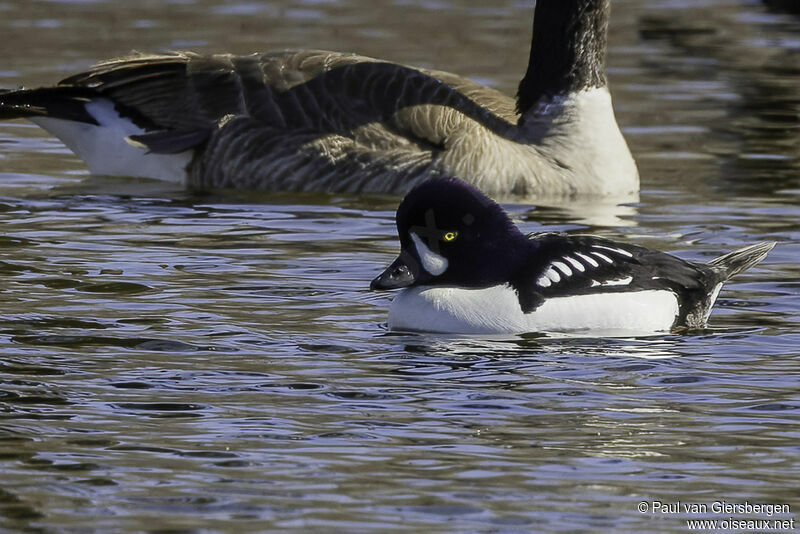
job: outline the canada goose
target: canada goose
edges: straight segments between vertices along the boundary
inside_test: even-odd
[[[135,55],[102,63],[85,72],[66,78],[54,86],[0,92],[0,119],[27,117],[62,140],[96,174],[139,176],[179,182],[198,189],[223,188],[275,190],[403,193],[428,176],[447,175],[463,178],[495,197],[517,195],[545,197],[588,196],[625,196],[639,191],[637,168],[616,122],[604,72],[610,0],[539,0],[535,7],[533,36],[528,68],[515,99],[455,74],[406,66],[350,54],[312,50],[277,52],[244,56],[222,55],[203,56],[187,52],[153,55]]]

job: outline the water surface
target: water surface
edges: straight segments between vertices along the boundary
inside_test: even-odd
[[[478,337],[388,333],[384,322],[392,294],[368,292],[368,283],[397,253],[393,216],[399,198],[314,195],[194,194],[150,181],[89,177],[82,163],[46,133],[22,121],[0,123],[0,529],[47,532],[158,531],[162,532],[361,531],[523,532],[598,531],[686,532],[686,514],[640,513],[639,502],[789,503],[792,519],[800,508],[799,286],[800,222],[800,18],[750,0],[621,0],[613,3],[609,72],[617,115],[641,169],[643,188],[640,203],[607,211],[590,206],[507,206],[524,230],[589,231],[666,250],[698,262],[762,239],[780,242],[764,263],[725,286],[707,332],[647,338]],[[0,5],[0,87],[49,83],[98,61],[136,50],[252,51],[301,47],[343,50],[462,73],[511,94],[526,64],[531,12],[530,2],[426,1],[147,1],[135,3],[5,0]]]

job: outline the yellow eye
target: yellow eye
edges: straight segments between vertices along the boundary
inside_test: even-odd
[[[451,242],[455,240],[457,236],[457,232],[456,232],[451,231],[444,234],[443,239],[446,242]]]

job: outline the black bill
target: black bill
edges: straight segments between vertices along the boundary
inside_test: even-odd
[[[420,267],[418,262],[412,255],[404,250],[393,263],[380,275],[373,280],[370,285],[370,290],[387,290],[401,288],[410,286],[417,282],[420,274]]]

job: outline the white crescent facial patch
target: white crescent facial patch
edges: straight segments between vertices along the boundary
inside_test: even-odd
[[[410,235],[415,246],[423,268],[430,274],[436,276],[440,275],[445,272],[448,267],[448,259],[430,250],[428,247],[415,233],[411,232]]]

